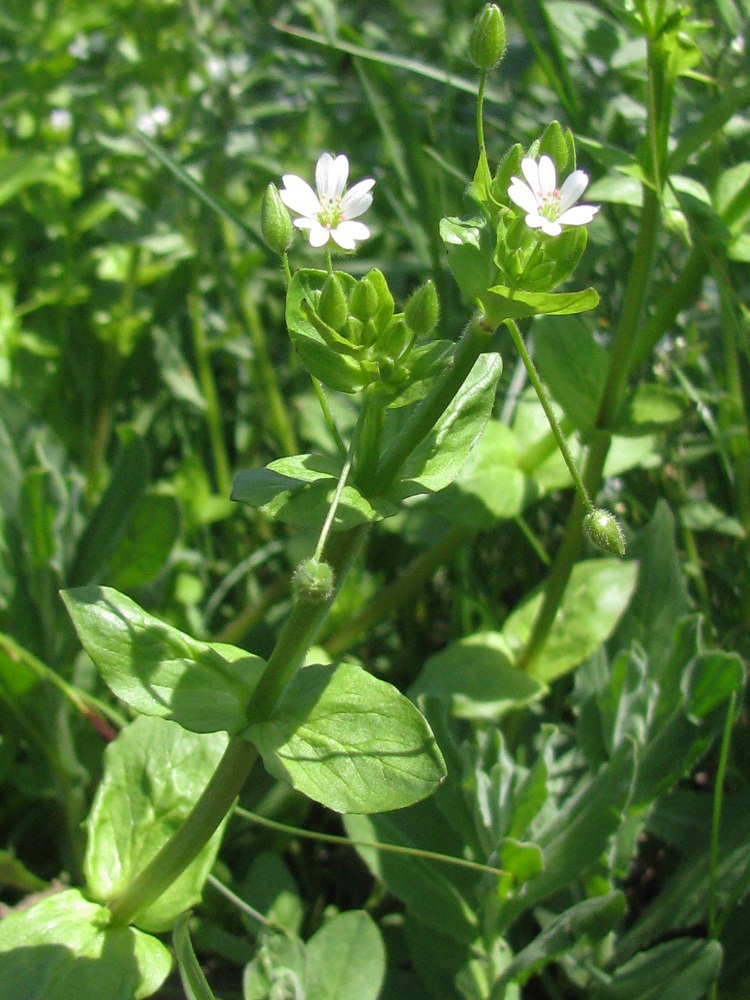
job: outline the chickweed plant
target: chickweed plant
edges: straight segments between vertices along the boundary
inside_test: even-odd
[[[0,13],[0,72],[8,68],[0,162],[0,200],[9,203],[0,262],[0,525],[0,691],[4,909],[0,921],[0,997],[9,1000],[131,1000],[150,996],[258,1000],[521,1000],[694,1000],[750,996],[749,732],[743,702],[750,607],[747,272],[749,211],[747,1],[629,0],[416,4],[138,2],[127,25],[117,3],[41,3]]]

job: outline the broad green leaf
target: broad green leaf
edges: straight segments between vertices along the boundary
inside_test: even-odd
[[[578,947],[583,937],[593,944],[603,939],[616,925],[624,914],[626,908],[624,895],[616,891],[607,894],[582,901],[554,917],[534,940],[515,956],[494,985],[490,1000],[503,997],[503,988],[512,982],[524,983],[530,976],[537,973],[556,958]]]
[[[30,155],[23,153],[17,153],[11,154],[4,152],[0,160],[0,205],[9,200],[25,188],[34,184],[47,183],[55,177],[54,161],[51,157],[40,155]]]
[[[353,664],[344,663],[334,667],[310,666],[298,671],[271,720],[250,726],[245,735],[258,746],[268,771],[310,797],[336,811],[370,813],[402,808],[431,794],[444,778],[445,764],[427,722],[411,702],[388,683],[378,679]]]
[[[307,1000],[378,1000],[385,975],[386,965],[385,949],[380,932],[371,917],[363,911],[357,910],[339,914],[322,926],[306,944],[308,979]]]
[[[592,310],[598,305],[600,295],[592,288],[571,292],[526,292],[501,285],[495,285],[489,289],[480,297],[488,323],[497,326],[507,318],[520,318],[538,315],[570,315]]]
[[[108,927],[109,909],[86,899],[78,889],[71,889],[46,897],[28,909],[7,914],[0,923],[0,991],[10,1000],[80,1000],[90,997],[105,1000],[139,1000],[154,995],[168,975],[172,964],[170,953],[158,939],[133,927]]]
[[[592,653],[610,636],[628,604],[635,588],[638,564],[614,559],[598,559],[578,563],[574,568],[547,641],[528,671],[537,681],[546,683],[574,668]],[[543,598],[543,591],[527,600],[508,617],[502,631],[503,639],[513,658],[522,650],[528,638]]]
[[[195,954],[190,936],[189,928],[190,912],[181,915],[178,919],[173,932],[173,943],[177,960],[180,976],[187,1000],[216,1000]]]
[[[596,990],[593,995],[596,1000],[664,1000],[703,1000],[709,988],[718,976],[722,958],[722,948],[718,941],[710,941],[685,938],[680,938],[659,945],[637,955],[615,971],[610,981]]]
[[[235,475],[231,500],[244,503],[263,511],[269,517],[300,526],[320,527],[328,513],[342,468],[340,460],[331,456],[300,455],[274,461],[264,468],[242,470]],[[397,507],[382,498],[365,499],[354,486],[347,484],[342,491],[333,524],[334,529],[347,529],[395,515]]]
[[[478,919],[465,894],[459,890],[449,865],[423,858],[386,852],[356,844],[356,849],[372,873],[421,920],[455,940],[467,943],[473,941],[479,932]],[[390,815],[366,816],[347,816],[344,821],[347,833],[352,840],[364,842],[382,842],[406,847],[435,849],[432,830],[423,830],[424,836],[417,840],[414,834],[404,830],[401,813]]]
[[[520,451],[518,442],[512,430],[498,421],[490,419],[480,438],[454,482],[427,500],[430,510],[445,521],[478,530],[491,528],[499,521],[517,517],[535,496],[534,485],[518,467]]]
[[[151,616],[128,597],[110,588],[84,587],[62,593],[81,642],[111,690],[129,706],[142,714],[173,720],[193,732],[204,733],[224,730],[235,734],[246,724],[245,707],[266,663],[261,658],[232,646],[200,642]]]
[[[424,492],[435,492],[444,488],[456,478],[485,427],[493,406],[497,382],[503,369],[500,355],[483,353],[478,359],[463,385],[431,432],[405,462],[400,475],[401,481],[394,486],[393,493],[398,499]],[[388,412],[385,434],[393,441],[401,433],[410,408],[406,408]]]
[[[700,501],[688,501],[682,504],[679,509],[679,516],[683,526],[693,531],[710,531],[733,538],[744,539],[747,533],[740,522],[712,503],[706,500]]]
[[[105,772],[86,821],[89,837],[84,864],[88,889],[95,898],[104,902],[114,899],[158,852],[187,816],[213,774],[227,746],[227,737],[221,733],[199,735],[185,730],[176,724],[159,718],[140,717],[126,727],[105,750]],[[202,888],[216,857],[223,830],[223,822],[197,857],[157,900],[136,915],[134,923],[145,929],[158,932],[170,929],[179,915],[200,900]]]
[[[563,317],[552,320],[542,317],[534,326],[534,359],[540,374],[547,387],[566,415],[578,429],[589,430],[594,424],[608,374],[610,361],[608,351],[596,341],[588,324],[576,317]]]
[[[535,678],[514,668],[502,634],[486,632],[476,634],[455,643],[428,660],[409,693],[415,701],[420,694],[433,695],[449,703],[453,715],[459,718],[499,721],[507,711],[523,707],[544,696],[547,686]]]

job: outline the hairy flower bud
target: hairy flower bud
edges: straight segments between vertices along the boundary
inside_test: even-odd
[[[506,32],[504,19],[502,13],[496,4],[487,4],[479,14],[475,20],[470,39],[470,56],[475,65],[481,70],[486,71],[492,69],[501,61],[506,45]]]
[[[335,580],[333,570],[328,563],[320,561],[313,557],[305,560],[295,570],[292,581],[293,592],[298,599],[320,602],[328,600],[333,594]]]
[[[294,227],[289,212],[281,199],[279,191],[273,183],[269,183],[263,198],[261,210],[261,229],[264,242],[272,251],[281,255],[287,251],[293,242]]]
[[[379,306],[379,298],[376,288],[367,276],[358,281],[351,295],[350,308],[353,315],[363,322],[367,321],[376,314]]]
[[[348,319],[349,312],[347,299],[341,283],[335,273],[331,273],[327,278],[323,286],[318,307],[318,313],[321,319],[330,326],[333,330],[340,331]]]
[[[625,539],[621,528],[616,518],[609,512],[603,509],[595,509],[584,518],[583,524],[585,533],[597,547],[609,554],[623,557],[625,553]]]
[[[409,328],[418,335],[425,335],[431,333],[437,323],[439,312],[439,303],[437,293],[433,282],[429,280],[414,292],[407,302],[404,313],[406,322]]]

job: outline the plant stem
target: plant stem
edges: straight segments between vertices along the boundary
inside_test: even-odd
[[[258,752],[255,746],[243,739],[235,737],[230,742],[217,768],[197,802],[184,822],[156,855],[116,899],[109,903],[112,924],[123,925],[130,923],[135,916],[160,896],[197,856],[213,834],[234,802],[258,757]]]
[[[417,407],[397,439],[386,452],[371,482],[361,486],[367,493],[377,495],[391,483],[408,457],[427,435],[458,392],[482,352],[486,347],[494,334],[494,329],[488,329],[483,323],[483,314],[476,314],[467,326],[456,348],[452,363],[445,376],[425,397]]]
[[[636,356],[640,326],[658,234],[660,213],[658,194],[644,184],[644,198],[639,230],[630,270],[623,308],[615,337],[608,381],[599,408],[595,424],[600,433],[594,437],[585,466],[583,485],[589,495],[596,495],[600,487],[605,462],[609,451],[614,426],[620,411]],[[531,631],[529,639],[516,664],[519,669],[528,671],[532,668],[547,639],[561,602],[574,565],[579,556],[583,534],[583,521],[586,511],[581,496],[577,493],[569,515],[562,541],[546,584],[544,598]]]
[[[564,436],[552,408],[541,380],[526,347],[516,322],[512,319],[505,319],[505,324],[508,329],[541,405],[579,496],[587,512],[593,512],[593,507],[577,468],[573,461]]]

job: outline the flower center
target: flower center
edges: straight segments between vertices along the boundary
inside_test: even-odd
[[[340,207],[341,198],[330,199],[327,195],[320,198],[321,209],[318,213],[317,218],[321,226],[328,229],[335,229],[343,219]]]
[[[560,214],[561,189],[556,188],[551,192],[543,194],[539,200],[539,214],[551,221],[555,221]]]

